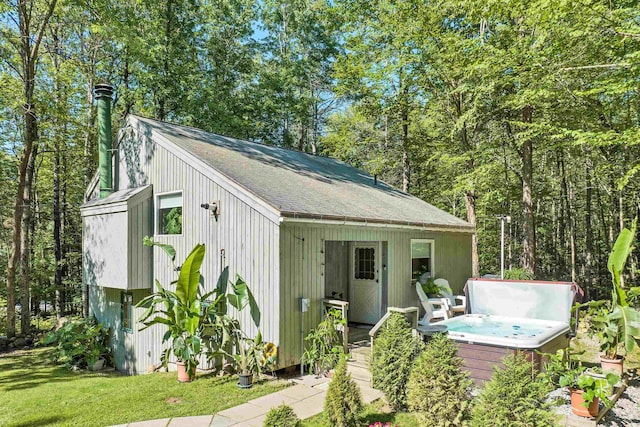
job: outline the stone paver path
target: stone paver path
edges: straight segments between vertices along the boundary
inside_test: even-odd
[[[120,425],[111,427],[226,427],[230,426],[239,427],[262,427],[265,416],[269,410],[284,403],[290,406],[300,419],[306,419],[323,412],[326,393],[330,379],[307,375],[293,380],[294,385],[274,393],[257,398],[241,405],[224,410],[214,415],[159,419]],[[354,378],[361,389],[364,403],[369,403],[383,396],[381,392],[370,387],[369,382]]]

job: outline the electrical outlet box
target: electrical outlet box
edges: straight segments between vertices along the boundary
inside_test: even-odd
[[[310,299],[306,298],[302,298],[300,299],[301,307],[301,312],[307,312],[309,309],[310,303]]]

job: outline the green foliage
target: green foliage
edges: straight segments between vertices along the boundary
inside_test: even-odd
[[[504,271],[504,280],[534,280],[534,275],[530,272],[523,268],[512,268]]]
[[[485,384],[474,404],[470,427],[491,427],[499,425],[514,427],[555,427],[555,418],[545,401],[547,395],[550,390],[547,383],[533,377],[531,362],[527,361],[522,353],[518,353],[515,357],[507,356],[503,361],[504,367],[495,367],[491,380]]]
[[[244,361],[243,369],[258,369],[254,363],[258,358],[256,346],[263,344],[260,332],[254,340],[249,340],[242,331],[240,323],[227,315],[227,303],[241,312],[247,305],[257,326],[260,319],[260,313],[254,298],[247,285],[238,275],[231,285],[232,292],[228,292],[228,268],[224,269],[218,280],[216,289],[205,294],[200,293],[200,269],[205,253],[205,245],[197,244],[181,266],[174,292],[164,288],[160,283],[156,282],[157,291],[140,301],[136,306],[148,308],[139,320],[144,326],[141,331],[155,324],[165,325],[168,329],[163,338],[163,343],[171,339],[171,346],[163,352],[162,360],[165,367],[171,351],[179,361],[185,362],[187,370],[191,376],[195,375],[195,369],[205,341],[210,358],[221,354],[233,357],[229,352],[229,348],[237,349],[240,353],[238,360]],[[166,245],[160,245],[169,256],[176,251]],[[145,238],[145,244],[158,245],[152,241]],[[246,347],[247,342],[254,342],[254,347]]]
[[[435,278],[428,278],[426,282],[422,284],[422,287],[426,295],[440,295],[441,290],[439,286],[438,285],[434,283]]]
[[[360,413],[363,407],[361,392],[357,384],[351,379],[351,375],[347,372],[346,361],[346,357],[340,357],[326,395],[325,402],[325,410],[331,425],[338,427],[353,427],[357,426]]]
[[[151,247],[155,246],[159,247],[168,255],[172,262],[176,261],[175,260],[176,254],[175,248],[171,245],[165,244],[159,242],[155,242],[153,238],[148,236],[143,236],[143,245],[146,246]]]
[[[631,229],[623,229],[616,241],[609,257],[608,268],[611,274],[612,282],[611,300],[591,301],[586,304],[588,308],[588,332],[592,335],[597,335],[600,345],[600,351],[608,358],[613,359],[617,357],[620,345],[624,348],[626,353],[630,353],[640,340],[640,312],[629,304],[629,299],[627,295],[627,291],[622,285],[622,276],[628,257],[632,252],[636,229],[636,220],[634,220]]]
[[[58,2],[43,36],[34,78],[25,78],[21,49],[17,2],[1,2],[0,79],[0,183],[0,265],[6,265],[10,254],[19,165],[23,152],[24,116],[18,113],[31,92],[39,137],[31,202],[36,212],[30,225],[31,289],[35,300],[52,301],[62,287],[67,309],[78,310],[82,286],[81,216],[77,212],[95,170],[95,117],[87,90],[95,82],[108,78],[118,89],[118,101],[114,108],[114,130],[123,115],[133,113],[198,127],[216,133],[336,156],[400,188],[406,183],[409,192],[459,217],[476,219],[481,272],[497,271],[500,250],[498,214],[509,214],[514,219],[507,229],[507,265],[517,265],[524,250],[521,237],[532,221],[523,217],[523,181],[529,182],[535,208],[536,274],[542,278],[568,280],[574,272],[591,300],[610,295],[609,274],[599,266],[606,264],[616,218],[626,221],[637,211],[640,129],[638,125],[637,80],[640,46],[635,2],[501,2],[494,0],[399,2],[359,0],[318,1],[246,0],[135,2],[97,0],[93,2]],[[37,35],[48,1],[34,1],[30,35]],[[525,172],[524,146],[532,144],[531,177]],[[65,219],[59,237],[53,231],[56,217]],[[634,196],[618,198],[621,187]],[[6,282],[5,269],[0,269],[0,282]],[[629,255],[637,266],[639,254]],[[629,316],[623,308],[615,315]]]
[[[240,337],[238,344],[238,349],[239,353],[234,354],[234,358],[239,368],[238,372],[244,374],[261,374],[263,370],[272,366],[275,362],[277,350],[276,346],[272,343],[267,343],[263,342],[261,333],[259,331],[254,339],[244,337]]]
[[[407,382],[414,364],[414,360],[425,347],[418,337],[413,336],[410,325],[401,313],[393,313],[384,324],[380,330],[373,347],[371,365],[372,383],[374,387],[383,391],[390,406],[396,411],[401,411],[407,407]]]
[[[583,391],[584,406],[588,407],[593,400],[597,397],[607,406],[611,405],[610,397],[612,390],[612,386],[616,384],[620,378],[616,374],[609,373],[604,377],[594,377],[591,373],[587,372],[585,367],[576,359],[569,349],[565,350],[560,349],[554,354],[547,354],[548,360],[545,366],[545,370],[540,377],[544,384],[569,388]]]
[[[171,346],[164,351],[162,359],[164,366],[168,363],[169,353],[173,352],[177,359],[185,363],[187,371],[192,379],[202,350],[202,328],[208,317],[208,311],[210,306],[203,304],[210,295],[199,297],[198,292],[200,285],[200,269],[205,253],[205,245],[197,244],[182,264],[176,284],[175,292],[166,289],[156,280],[156,292],[146,297],[139,302],[135,307],[143,307],[147,309],[139,320],[144,326],[141,330],[157,324],[165,325],[168,329],[163,338],[163,343],[171,339]]]
[[[326,374],[328,371],[336,366],[339,360],[344,355],[343,337],[340,331],[344,326],[345,322],[340,311],[335,309],[330,309],[325,315],[324,319],[320,322],[316,328],[311,330],[305,338],[307,345],[303,354],[301,364],[308,366],[309,371],[313,372],[317,375]]]
[[[90,317],[85,319],[68,321],[63,324],[59,329],[48,334],[44,340],[44,344],[49,345],[53,345],[50,355],[51,359],[58,363],[64,363],[65,366],[71,369],[86,369],[92,367],[101,357],[107,363],[111,362],[111,351],[109,345],[109,335],[108,330],[98,323],[94,317]]]
[[[447,338],[446,334],[436,334],[427,345],[427,347],[416,360],[407,385],[407,400],[410,411],[414,412],[421,425],[428,427],[460,426],[469,418],[470,400],[469,389],[473,383],[468,378],[468,373],[462,370],[463,360],[457,356],[457,347],[455,343]]]
[[[162,230],[163,234],[182,234],[182,207],[173,207],[167,214],[162,217]]]
[[[267,414],[264,420],[263,425],[265,427],[300,427],[301,423],[291,407],[285,404],[283,404],[275,408],[272,408]]]

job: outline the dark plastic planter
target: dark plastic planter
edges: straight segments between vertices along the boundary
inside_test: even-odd
[[[238,387],[243,388],[251,388],[253,384],[253,374],[249,373],[251,374],[239,374],[239,378]]]

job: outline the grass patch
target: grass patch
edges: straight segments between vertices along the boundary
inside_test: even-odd
[[[393,426],[410,427],[419,427],[418,421],[412,414],[403,412],[399,413],[389,413],[384,410],[384,403],[379,400],[365,406],[361,419],[360,425],[366,427],[377,422],[385,423],[390,422]],[[329,427],[333,426],[328,419],[324,412],[301,422],[303,427]]]
[[[217,377],[213,375],[199,375],[193,383],[185,384],[177,383],[176,372],[134,376],[125,376],[114,372],[104,373],[71,372],[60,366],[52,366],[47,357],[48,348],[0,355],[0,425],[8,427],[45,426],[106,426],[159,418],[204,415],[210,415],[280,389],[287,385],[281,381],[264,381],[247,390],[241,390],[236,386],[237,380],[236,376]]]

